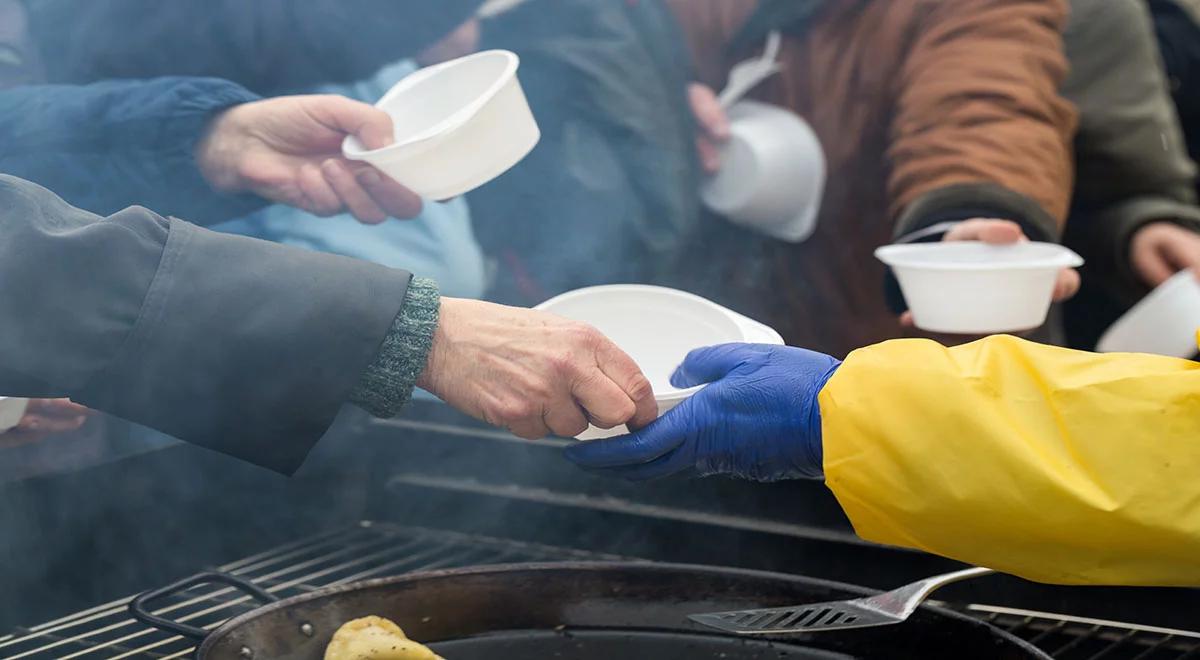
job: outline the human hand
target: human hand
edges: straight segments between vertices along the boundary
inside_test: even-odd
[[[12,447],[37,442],[52,434],[63,433],[77,430],[86,422],[92,411],[67,399],[31,399],[18,425],[0,434],[0,447]]]
[[[1180,270],[1191,269],[1200,277],[1200,234],[1170,222],[1153,222],[1142,227],[1134,233],[1130,243],[1130,259],[1134,270],[1150,287],[1156,287],[1164,282]]]
[[[943,236],[942,241],[981,241],[989,244],[1000,245],[1028,241],[1020,226],[1013,221],[996,219],[976,218],[958,223]],[[1075,269],[1065,268],[1059,272],[1053,295],[1053,302],[1061,302],[1072,297],[1078,292],[1081,282],[1079,274]],[[906,311],[900,317],[900,324],[911,328],[914,324],[911,311]]]
[[[698,125],[699,133],[696,138],[697,151],[703,170],[709,174],[715,174],[720,168],[720,146],[730,139],[730,126],[728,117],[712,89],[699,83],[691,83],[687,91],[692,111]]]
[[[390,217],[411,218],[419,214],[423,204],[419,196],[367,164],[344,160],[340,149],[346,135],[355,135],[370,150],[387,146],[393,142],[393,126],[389,116],[373,106],[337,95],[312,95],[273,98],[235,106],[217,115],[196,147],[196,160],[204,177],[217,191],[231,193],[250,192],[324,217],[347,210],[364,223],[376,224]]]
[[[688,387],[705,383],[709,385],[645,428],[617,438],[586,441],[566,447],[566,458],[587,469],[638,481],[680,473],[698,476],[721,474],[757,481],[767,481],[822,476],[821,417],[817,396],[841,362],[827,355],[796,348],[770,345],[728,344],[693,350],[671,379],[675,387]]]
[[[456,408],[493,425],[507,428],[518,436],[532,440],[551,434],[568,437],[582,433],[590,423],[605,429],[625,424],[638,429],[656,418],[657,407],[650,384],[633,360],[591,326],[539,311],[503,306],[479,301],[443,298],[439,320],[425,370],[416,383]]]

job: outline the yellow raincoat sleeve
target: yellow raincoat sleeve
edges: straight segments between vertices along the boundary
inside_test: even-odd
[[[852,353],[820,394],[826,480],[861,537],[875,542],[911,547],[1040,581],[1071,584],[1152,585],[1200,585],[1200,365],[1186,360],[1131,354],[1100,355],[1035,344],[1007,336],[997,336],[951,349],[927,340],[896,340]]]

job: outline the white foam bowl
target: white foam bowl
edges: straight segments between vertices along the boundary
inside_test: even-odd
[[[782,337],[773,329],[699,296],[670,288],[646,285],[606,285],[580,289],[560,295],[538,305],[537,309],[591,324],[613,341],[637,363],[651,383],[661,416],[700,390],[704,385],[682,389],[672,386],[669,379],[687,354],[695,348],[733,342],[783,344]],[[608,430],[592,426],[576,438],[586,440],[615,436],[629,432],[624,425]]]
[[[517,163],[534,148],[540,138],[540,132],[517,77],[519,58],[510,51],[490,50],[418,70],[398,82],[375,104],[392,118],[395,132],[393,145],[368,151],[355,136],[350,136],[343,142],[343,154],[349,159],[367,162],[423,197],[435,200],[444,200],[461,195],[499,176]]]
[[[928,331],[955,334],[984,334],[1030,330],[1043,324],[1048,314],[1058,271],[1083,265],[1083,259],[1071,250],[1052,243],[1028,242],[1000,246],[974,242],[942,242],[883,246],[875,251],[875,256],[893,269],[918,328]]]
[[[28,405],[28,399],[16,397],[6,397],[0,396],[0,432],[4,432],[16,427],[24,415]]]
[[[1200,283],[1191,271],[1182,271],[1156,288],[1119,319],[1106,331],[1097,344],[1097,350],[1101,352],[1121,352],[1150,353],[1189,359],[1197,353],[1197,331],[1200,327]]]
[[[707,207],[734,223],[787,242],[800,242],[808,238],[815,229],[826,179],[826,163],[821,144],[812,128],[799,116],[787,109],[753,101],[741,101],[729,109],[730,140],[721,147],[721,169],[701,186],[701,199]]]

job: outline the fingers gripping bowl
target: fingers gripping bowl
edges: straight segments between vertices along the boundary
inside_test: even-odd
[[[435,200],[445,200],[461,195],[495,178],[515,165],[531,151],[540,139],[540,132],[517,77],[519,59],[513,52],[492,49],[419,70],[403,79],[375,104],[391,117],[395,128],[394,143],[381,149],[367,150],[355,136],[346,137],[342,153],[349,159],[367,162],[423,197]]]
[[[980,242],[955,242],[902,244],[885,246],[875,250],[876,257],[893,269],[917,327],[928,331],[958,334],[984,334],[1030,330],[1043,324],[1048,314],[1058,272],[1064,268],[1074,268],[1083,264],[1082,257],[1056,243],[1026,242],[1007,245],[991,245]]]
[[[671,288],[646,285],[606,285],[575,290],[547,300],[536,309],[590,324],[609,338],[638,364],[652,385],[660,416],[677,406],[704,387],[676,388],[670,382],[671,375],[689,351],[701,347],[733,342],[748,342],[783,345],[783,339],[773,329],[701,297]],[[627,433],[625,425],[607,429],[591,426],[576,438],[583,440],[603,438]]]

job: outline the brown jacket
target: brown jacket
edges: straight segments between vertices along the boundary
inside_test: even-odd
[[[872,249],[898,236],[944,220],[981,216],[1018,219],[1035,238],[1056,240],[1066,214],[1072,185],[1071,141],[1075,118],[1071,107],[1056,91],[1067,71],[1060,34],[1067,15],[1066,0],[829,0],[803,37],[785,37],[781,53],[784,73],[762,85],[753,97],[793,109],[810,123],[822,141],[828,163],[828,179],[818,232],[808,242],[795,246],[754,238],[717,225],[694,253],[728,269],[706,293],[771,322],[792,342],[841,355],[853,348],[901,334],[894,314],[883,303],[884,269],[872,258]],[[720,90],[731,64],[753,53],[728,53],[726,45],[754,10],[758,0],[669,0],[690,41],[700,80]]]

